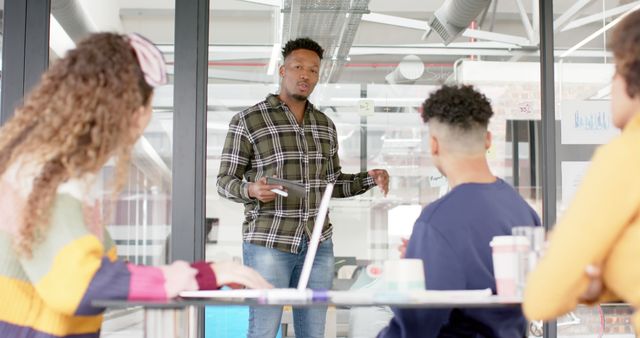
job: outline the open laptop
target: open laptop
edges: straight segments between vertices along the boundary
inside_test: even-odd
[[[184,291],[179,294],[182,298],[214,298],[263,299],[271,301],[283,300],[296,301],[303,301],[308,300],[311,296],[311,292],[307,288],[313,264],[315,258],[327,213],[334,185],[333,183],[328,183],[323,194],[316,219],[314,224],[310,241],[303,265],[297,288],[263,289],[250,289],[216,290]]]

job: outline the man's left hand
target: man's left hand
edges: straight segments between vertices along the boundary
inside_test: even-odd
[[[371,176],[378,187],[380,188],[386,198],[389,188],[389,175],[387,171],[383,169],[373,169],[368,171],[369,176]]]

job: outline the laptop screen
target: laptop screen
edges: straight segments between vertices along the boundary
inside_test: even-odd
[[[296,289],[291,288],[283,289],[248,289],[226,290],[210,290],[188,291],[179,292],[181,297],[212,298],[240,298],[244,299],[251,298],[261,298],[273,292],[292,291],[298,294],[306,290],[309,280],[312,268],[319,244],[325,219],[328,212],[328,208],[334,186],[334,184],[328,183],[322,197],[314,224],[310,241],[303,265],[299,281]],[[291,293],[287,293],[286,297],[291,297]]]
[[[320,240],[324,223],[328,210],[328,208],[334,185],[333,183],[328,183],[323,194],[314,225],[308,249],[302,269],[297,288],[299,290],[306,290],[313,264]]]

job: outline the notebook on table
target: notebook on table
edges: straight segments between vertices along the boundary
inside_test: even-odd
[[[187,291],[180,292],[179,296],[185,298],[213,298],[236,299],[265,299],[271,301],[283,300],[294,301],[307,301],[311,296],[311,290],[307,288],[313,264],[318,248],[332,193],[334,187],[334,183],[329,183],[325,188],[314,224],[311,237],[298,283],[297,288],[254,289],[213,290]]]

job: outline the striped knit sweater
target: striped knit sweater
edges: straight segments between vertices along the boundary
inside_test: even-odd
[[[60,186],[52,209],[50,226],[42,241],[33,248],[33,256],[29,258],[17,255],[12,246],[12,239],[17,230],[30,185],[17,184],[15,180],[15,170],[8,170],[0,182],[0,337],[56,338],[61,337],[99,337],[104,309],[91,306],[92,299],[166,300],[164,288],[164,276],[160,268],[140,266],[117,260],[116,249],[107,233],[86,222],[86,206],[81,182],[73,181]],[[216,288],[215,275],[208,264],[200,262],[192,266],[198,269],[197,283],[201,289]]]

